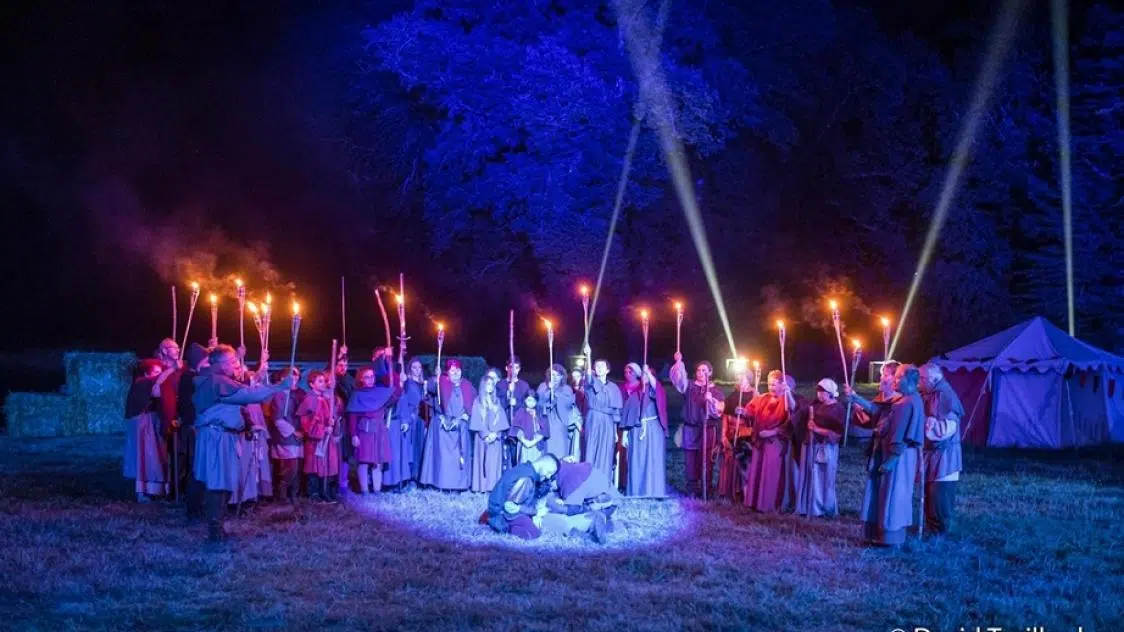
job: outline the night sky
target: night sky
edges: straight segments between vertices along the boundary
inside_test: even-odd
[[[462,335],[455,351],[487,352],[495,362],[506,350],[506,309],[521,310],[520,337],[534,335],[534,314],[548,313],[570,325],[559,336],[575,347],[581,318],[570,275],[564,284],[528,262],[534,244],[512,256],[511,272],[497,279],[473,274],[469,260],[437,265],[431,252],[436,231],[426,226],[435,181],[410,158],[436,142],[441,114],[426,100],[433,90],[409,89],[388,71],[372,91],[391,95],[374,106],[392,113],[402,103],[402,125],[355,123],[364,116],[351,83],[363,29],[412,9],[410,2],[378,3],[283,3],[21,3],[3,25],[5,96],[3,100],[0,196],[9,220],[2,244],[6,313],[2,349],[77,348],[148,350],[169,330],[168,283],[181,285],[181,307],[188,302],[183,268],[169,261],[179,251],[213,254],[216,278],[242,273],[283,293],[290,287],[308,304],[307,344],[317,348],[338,332],[338,277],[345,274],[353,292],[349,329],[357,347],[378,343],[384,334],[370,292],[373,283],[395,283],[400,270],[424,304],[411,328],[422,329],[421,312],[453,322]],[[831,186],[831,168],[811,158],[830,149],[832,135],[871,129],[842,120],[789,145],[766,146],[768,122],[745,124],[754,134],[735,130],[718,149],[692,157],[705,211],[769,199],[781,205],[789,190],[803,196],[774,227],[789,245],[742,260],[737,229],[752,243],[772,216],[729,216],[716,209],[716,241],[716,260],[731,309],[753,321],[737,327],[751,345],[771,344],[760,275],[792,288],[797,271],[833,268],[838,249],[854,251],[857,239],[830,250],[809,233],[837,232],[818,218],[832,203],[813,197]],[[922,46],[946,71],[947,86],[932,88],[962,106],[999,5],[992,2],[875,2],[840,3],[833,12],[860,11],[886,41],[886,65],[903,64]],[[671,296],[687,297],[696,326],[686,339],[718,360],[724,340],[668,183],[652,201],[679,240],[671,249],[683,267],[671,274],[615,285],[605,304],[605,318],[619,320],[635,290],[658,305]],[[867,312],[899,312],[926,223],[924,215],[948,152],[930,147],[928,184],[916,186],[917,207],[890,211],[900,224],[886,229],[902,243],[869,263],[894,272],[864,277],[864,257],[848,257],[840,272]],[[894,115],[947,141],[957,129],[953,119],[898,106]],[[616,322],[604,344],[618,361],[636,346],[637,327]],[[1012,245],[1007,270],[1019,271],[1027,235],[997,218],[995,232]],[[771,192],[765,175],[753,193],[730,185],[763,163],[786,178]],[[626,244],[618,264],[643,275],[644,259],[629,249],[652,248],[647,236]],[[881,115],[874,95],[857,94],[842,105],[856,117]],[[793,103],[834,99],[832,82],[790,93]],[[980,326],[993,327],[1040,310],[1028,299]],[[734,46],[726,32],[725,50],[756,73],[748,41]],[[772,4],[725,2],[705,10],[750,14]],[[670,318],[666,314],[655,335],[660,355],[670,355]],[[1046,7],[1034,3],[1028,31],[1049,27]],[[479,248],[488,249],[491,220],[485,218],[462,232],[480,231]],[[923,354],[951,339],[928,336],[910,349]],[[235,333],[229,297],[221,326],[226,338]],[[1086,3],[1074,3],[1073,32],[1080,32]],[[203,340],[208,320],[203,304],[193,326]],[[429,351],[431,334],[417,333],[418,351]],[[1120,321],[1097,324],[1111,341]],[[775,111],[785,112],[776,95],[763,91]],[[593,280],[598,264],[592,259],[582,277]],[[863,151],[864,141],[850,138],[848,151]],[[807,292],[793,288],[789,300],[799,303]],[[831,355],[808,351],[809,365]],[[356,167],[356,145],[363,149],[363,165]],[[967,299],[952,310],[976,309]],[[601,174],[611,188],[618,173]],[[817,328],[816,343],[831,340]],[[777,270],[758,267],[768,257]]]

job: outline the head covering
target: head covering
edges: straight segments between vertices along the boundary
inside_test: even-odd
[[[828,393],[833,397],[838,398],[839,390],[837,383],[833,380],[829,378],[823,378],[817,384],[817,388],[823,390]]]
[[[198,343],[192,343],[184,353],[184,361],[186,366],[191,369],[197,369],[199,365],[208,355],[207,349]]]
[[[641,378],[643,374],[640,367],[638,363],[631,362],[626,365],[626,368],[631,368],[638,380]]]
[[[447,370],[454,368],[462,369],[462,365],[461,361],[455,358],[451,358],[447,360],[446,367]]]
[[[156,359],[143,359],[138,362],[137,371],[138,376],[143,377],[153,368],[163,370],[163,365],[161,361]]]

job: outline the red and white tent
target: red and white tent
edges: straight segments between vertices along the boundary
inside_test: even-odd
[[[946,378],[961,397],[967,416],[962,426],[963,442],[979,446],[1058,449],[1124,441],[1124,359],[1075,339],[1042,317],[1037,317],[1003,331],[930,360],[944,370]]]

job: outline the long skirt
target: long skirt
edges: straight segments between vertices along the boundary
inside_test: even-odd
[[[322,447],[321,454],[317,455],[318,444],[323,440],[306,438],[304,445],[303,465],[304,473],[324,477],[334,477],[339,475],[341,437],[333,436],[328,439],[326,446]]]
[[[429,427],[418,480],[421,484],[435,487],[444,490],[467,490],[470,486],[472,478],[473,446],[466,422],[460,422],[451,429],[447,429],[435,420]]]
[[[836,494],[836,478],[838,466],[839,446],[820,439],[816,442],[813,453],[809,459],[809,444],[805,443],[801,447],[801,455],[796,495],[795,512],[801,515],[808,515],[810,506],[811,515],[833,517],[839,515]]]
[[[475,492],[491,492],[502,474],[504,442],[502,437],[491,443],[486,443],[480,433],[476,433],[474,440],[474,450],[472,464],[472,471],[471,490]]]
[[[723,449],[720,458],[718,496],[734,501],[743,493],[746,482],[746,476],[752,452],[750,442],[747,437],[740,437],[730,449]]]
[[[570,453],[570,432],[567,426],[567,422],[558,418],[557,415],[551,414],[548,418],[548,422],[550,431],[550,435],[543,443],[545,446],[545,451],[560,459],[567,457]]]
[[[209,491],[219,491],[232,492],[236,490],[240,480],[240,461],[239,454],[241,437],[239,432],[225,430],[220,426],[209,425],[197,429],[196,450],[193,466],[195,478]]]
[[[388,432],[388,440],[390,451],[387,469],[383,473],[383,484],[389,486],[397,485],[414,478],[419,465],[415,463],[415,443],[416,435],[419,431],[424,432],[424,427],[420,419],[414,419],[407,422],[407,431],[402,431],[402,422],[395,416]]]
[[[268,436],[264,430],[255,431],[253,438],[247,440],[243,435],[240,441],[239,468],[241,481],[231,495],[229,503],[235,505],[245,501],[257,500],[272,497],[273,493],[272,477],[272,470],[269,457]]]
[[[760,512],[776,512],[781,509],[788,475],[789,450],[790,444],[786,437],[777,436],[758,441],[754,446],[748,472],[744,494],[744,505]]]
[[[166,472],[168,457],[165,440],[159,430],[160,422],[156,413],[146,413],[126,420],[123,475],[127,478],[135,479],[135,492],[150,495],[163,495],[167,493],[168,487]]]
[[[627,492],[628,496],[661,498],[666,496],[666,433],[659,421],[648,421],[642,427],[630,428],[629,433]],[[640,438],[643,433],[644,439]]]
[[[864,524],[864,539],[871,543],[879,545],[896,546],[905,542],[905,529],[913,524],[913,494],[918,464],[917,448],[907,448],[890,472],[883,474],[877,472],[882,462],[878,455],[871,456],[868,466],[868,474],[862,508],[860,516]]]
[[[585,429],[585,440],[586,444],[584,461],[591,463],[595,469],[602,472],[609,480],[613,480],[613,470],[615,462],[615,445],[617,434],[617,429],[612,417],[596,412],[590,412]]]
[[[413,457],[410,469],[412,479],[417,480],[419,477],[422,465],[422,459],[425,448],[428,430],[427,424],[420,416],[414,419],[410,433],[413,449]]]
[[[363,419],[358,422],[356,435],[359,439],[359,446],[353,450],[357,463],[366,464],[380,464],[392,462],[391,430],[387,428],[385,419]],[[394,430],[401,435],[400,426]],[[350,444],[350,440],[345,440],[346,443]]]

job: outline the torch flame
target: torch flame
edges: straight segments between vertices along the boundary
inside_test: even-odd
[[[243,286],[243,282],[241,278],[237,278],[234,280],[236,287],[240,288]]]
[[[262,312],[265,316],[268,316],[270,312],[270,304],[266,303],[261,306]]]
[[[271,293],[267,292],[265,302],[267,305],[271,305],[272,301],[272,297]]]
[[[682,312],[683,310],[683,303],[678,301],[674,302],[674,306],[677,312]]]
[[[857,339],[852,339],[852,343],[855,349],[858,350],[862,348],[862,344],[860,340],[856,338]]]
[[[546,329],[549,331],[552,330],[553,324],[552,326],[552,321],[548,319],[544,319],[543,321]]]
[[[197,292],[199,289],[199,283],[195,282],[190,283],[192,289]]]
[[[257,313],[258,315],[258,308],[256,304],[252,302],[248,303],[248,308],[252,314],[256,315]]]
[[[776,326],[777,328],[782,330],[785,328],[785,324],[784,320],[780,319],[779,318],[776,322]]]
[[[581,284],[579,287],[579,291],[580,293],[583,297],[588,296],[589,292],[589,287],[585,284]]]
[[[838,302],[834,300],[830,300],[829,303],[830,308],[834,311],[838,308]]]
[[[884,316],[880,318],[883,328],[889,328],[889,327],[891,323],[890,318]]]
[[[216,294],[212,293],[209,296],[209,300],[212,306],[217,305],[217,302],[218,298]]]
[[[294,301],[292,304],[292,311],[294,315],[299,315],[300,311],[300,306],[298,302]]]
[[[396,294],[395,297],[398,305],[402,305],[404,302],[404,296],[400,294]]]
[[[642,309],[640,313],[642,319],[644,320],[648,320],[649,316],[649,311],[646,309]]]
[[[759,370],[760,368],[760,362],[756,360],[753,360],[752,363],[754,370]]]
[[[445,327],[443,323],[439,322],[437,324],[437,328],[439,332],[443,332]]]

